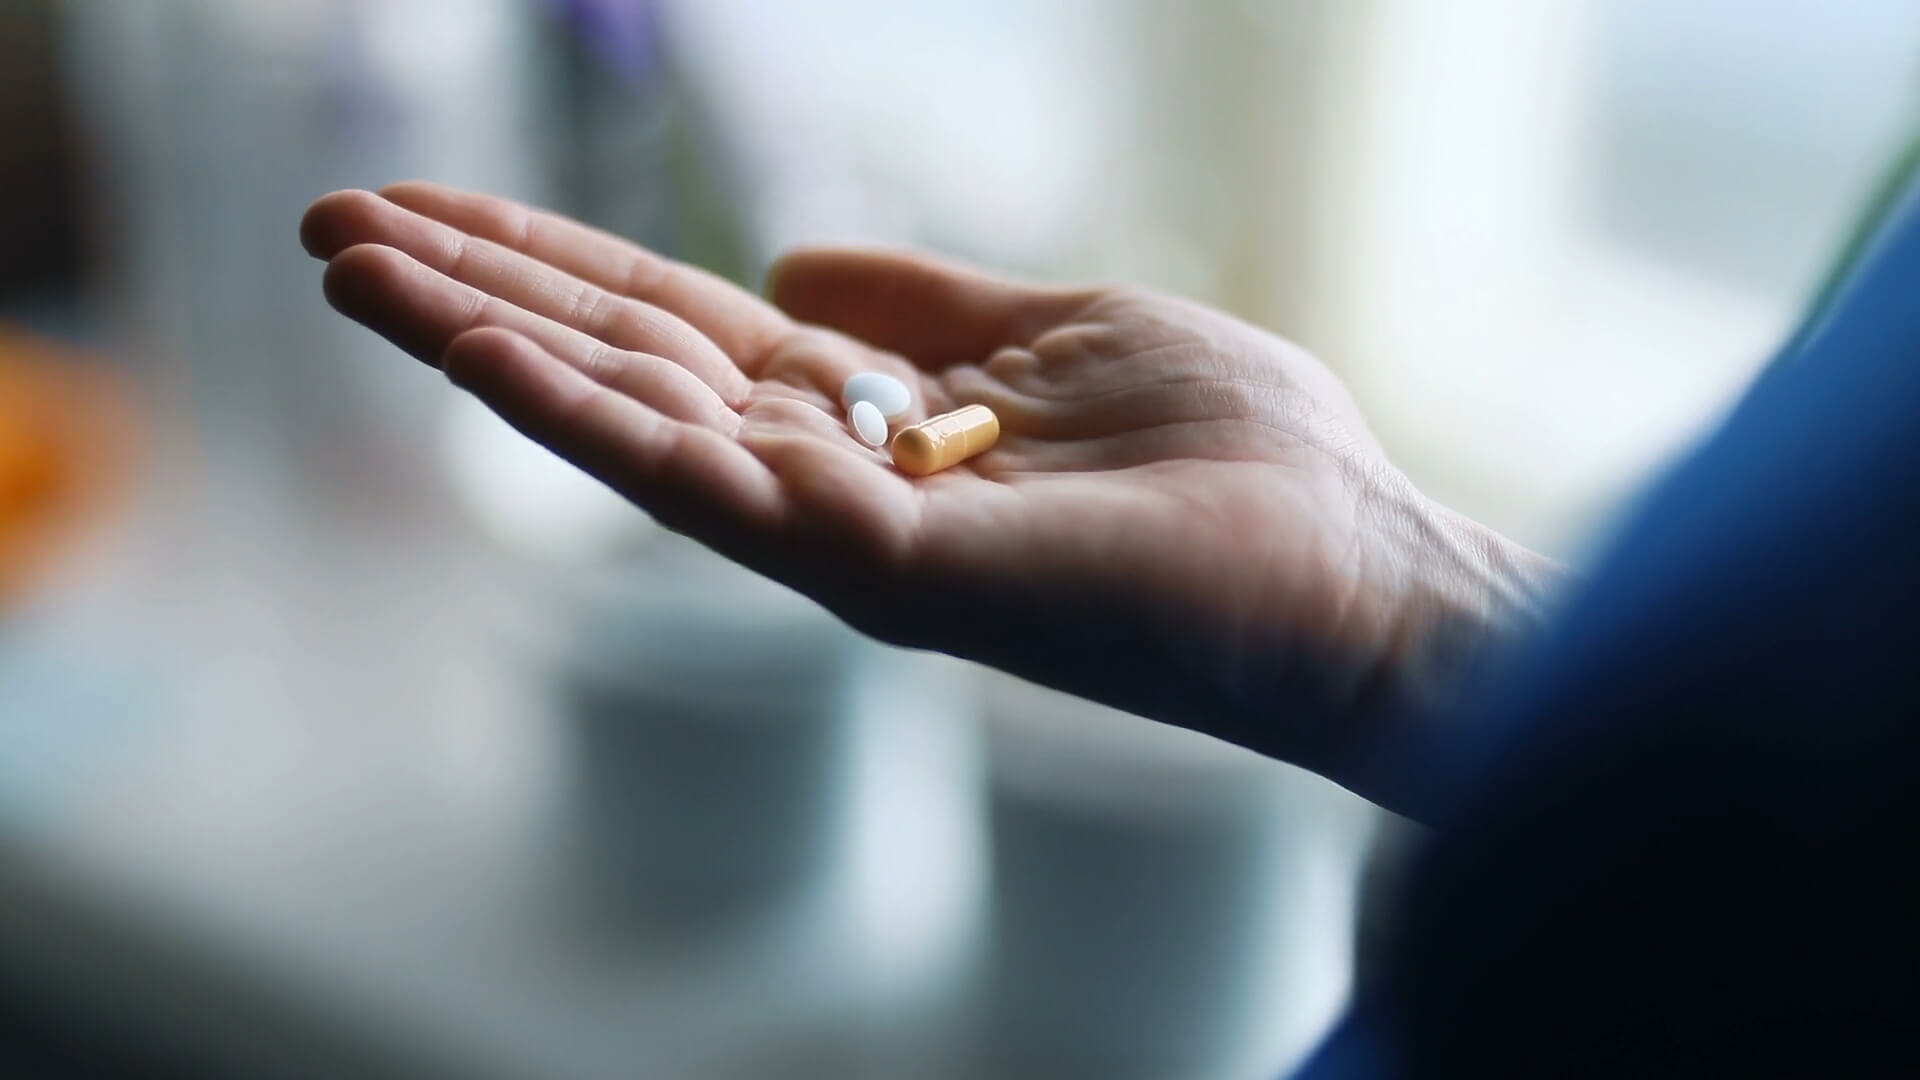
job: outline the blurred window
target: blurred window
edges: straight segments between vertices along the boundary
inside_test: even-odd
[[[1426,490],[1531,542],[1566,551],[1716,418],[1782,340],[1904,134],[1920,52],[1920,9],[1905,3],[1705,0],[1676,5],[1655,0],[1421,3],[1381,3],[1360,217],[1362,258],[1350,284],[1356,386],[1384,438]]]
[[[1566,553],[1730,403],[1783,336],[1899,137],[1920,57],[1920,7],[1898,0],[1689,0],[1239,0],[1199,6],[1151,0],[891,4],[844,0],[789,6],[746,0],[682,0],[668,5],[676,40],[743,154],[766,252],[803,239],[852,238],[933,246],[1045,276],[1135,280],[1202,297],[1303,342],[1347,377],[1383,440],[1426,491],[1527,541]]]

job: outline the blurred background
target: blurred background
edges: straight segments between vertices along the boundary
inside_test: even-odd
[[[938,0],[8,0],[0,6],[0,973],[0,1034],[44,1075],[650,1077],[1269,1077],[1300,1059],[1364,977],[1402,826],[1321,780],[1200,737],[1095,708],[941,658],[883,649],[667,534],[327,308],[294,225],[324,191],[423,176],[551,206],[750,283],[786,244],[850,239],[927,246],[1042,279],[1134,280],[1201,297],[1310,346],[1348,381],[1394,456],[1429,494],[1534,546],[1576,559],[1648,475],[1715,421],[1786,333],[1913,118],[1920,10],[1902,0]]]

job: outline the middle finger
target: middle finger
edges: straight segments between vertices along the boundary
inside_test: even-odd
[[[731,434],[739,426],[739,415],[723,403],[713,390],[682,366],[657,355],[618,349],[583,333],[454,280],[392,247],[362,243],[334,255],[324,275],[324,291],[334,307],[423,361],[437,366],[453,338],[478,327],[496,327],[516,332],[603,385],[635,398],[669,416]]]
[[[329,258],[351,246],[368,242],[395,248],[443,275],[537,315],[580,331],[616,348],[662,356],[679,364],[708,384],[729,408],[739,409],[747,399],[752,384],[728,355],[684,320],[663,309],[603,289],[534,258],[487,239],[475,237],[365,191],[341,191],[320,199],[309,212],[302,234],[316,254]]]

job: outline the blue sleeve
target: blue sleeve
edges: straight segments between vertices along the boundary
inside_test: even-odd
[[[1458,764],[1466,780],[1413,875],[1390,969],[1306,1073],[1311,1076],[1796,1076],[1904,1074],[1920,1054],[1920,898],[1914,864],[1920,847],[1920,218],[1912,197],[1816,334],[1762,377],[1721,430],[1644,502],[1561,622],[1488,700],[1478,727],[1488,733]]]

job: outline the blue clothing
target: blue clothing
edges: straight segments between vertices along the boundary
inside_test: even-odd
[[[1300,1077],[1727,1076],[1920,1075],[1920,874],[1913,865],[1920,850],[1920,188],[1910,192],[1824,319],[1758,381],[1721,429],[1646,498],[1556,625],[1463,720],[1484,736],[1451,761],[1434,761],[1458,780],[1407,886],[1395,955]]]

